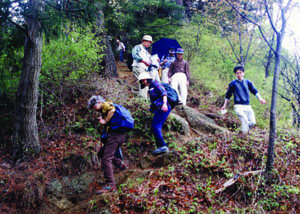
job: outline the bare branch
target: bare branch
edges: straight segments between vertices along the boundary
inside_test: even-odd
[[[237,55],[237,54],[234,47],[232,43],[229,39],[227,35],[225,33],[225,37],[229,44],[232,50],[237,61],[240,62],[241,60]]]
[[[245,57],[245,61],[247,61],[248,56],[250,48],[250,47],[252,43],[254,32],[253,30],[250,35],[250,37],[246,52]]]
[[[253,25],[257,26],[260,32],[260,33],[267,44],[274,53],[275,55],[276,53],[276,52],[270,44],[266,37],[265,38],[265,34],[264,34],[262,29],[260,25],[254,21],[248,18],[248,17],[241,13],[239,11],[230,1],[226,0],[224,1],[226,2],[241,16],[246,20],[253,24]]]
[[[271,14],[270,13],[269,7],[268,6],[268,2],[267,4],[266,0],[264,0],[265,10],[267,14],[268,18],[272,28],[277,35],[279,32],[276,28],[276,26],[275,26],[273,21],[272,18]]]

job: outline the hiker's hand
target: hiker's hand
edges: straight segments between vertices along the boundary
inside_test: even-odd
[[[224,104],[221,108],[222,111],[226,109],[226,106]]]
[[[160,65],[164,65],[167,61],[167,59],[164,59],[160,64]]]
[[[165,112],[169,111],[168,110],[168,108],[167,104],[164,103],[162,106],[161,110]]]
[[[189,86],[189,83],[188,80],[186,85]]]
[[[106,125],[106,120],[102,119],[104,118],[99,118],[99,123],[104,125],[105,123]]]
[[[140,62],[144,63],[148,68],[150,65],[150,64],[143,60]]]
[[[262,98],[259,99],[259,100],[261,104],[266,104],[266,101]]]

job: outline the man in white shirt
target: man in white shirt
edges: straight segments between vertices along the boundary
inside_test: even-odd
[[[123,54],[125,51],[125,47],[124,43],[123,43],[119,40],[117,40],[118,48],[117,46],[117,51],[119,51],[120,52],[119,57],[120,61],[123,62],[124,61]]]
[[[133,63],[132,65],[133,69],[133,73],[135,76],[138,81],[138,79],[139,75],[144,72],[147,72],[149,65],[150,67],[151,61],[151,55],[148,51],[149,48],[152,44],[152,37],[149,35],[144,35],[142,39],[142,43],[140,44],[135,46],[132,51]],[[145,87],[143,90],[139,85],[139,94],[146,99],[147,99],[147,95],[148,87]]]

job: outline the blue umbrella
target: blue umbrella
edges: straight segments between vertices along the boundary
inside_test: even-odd
[[[167,56],[169,49],[170,48],[174,48],[176,50],[177,48],[181,48],[180,44],[177,41],[177,40],[166,38],[162,38],[152,44],[152,55],[157,54],[158,54],[159,58],[161,59],[163,55]]]

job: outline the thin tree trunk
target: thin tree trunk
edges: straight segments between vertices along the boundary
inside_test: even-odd
[[[269,20],[273,29],[276,34],[276,49],[274,55],[275,53],[275,64],[273,81],[272,96],[271,106],[270,113],[270,129],[269,140],[268,151],[266,167],[266,172],[269,173],[273,169],[274,163],[274,146],[276,138],[276,108],[277,100],[278,88],[278,84],[280,65],[281,54],[282,42],[284,37],[287,21],[285,16],[291,4],[292,0],[288,1],[285,7],[283,7],[283,0],[279,0],[279,4],[281,13],[281,27],[280,31],[277,31],[272,21],[271,16],[268,10],[268,6],[266,0],[264,0],[264,2]],[[270,48],[272,47],[271,45]]]
[[[269,49],[268,53],[267,62],[265,68],[265,78],[269,77],[270,73],[270,69],[271,63],[273,57],[273,53],[271,49]],[[273,46],[275,36],[273,34],[272,39],[270,44]]]
[[[282,39],[282,35],[279,33],[277,33],[276,53],[275,54],[275,64],[273,81],[272,96],[271,106],[270,113],[270,132],[269,137],[268,154],[266,166],[266,171],[268,172],[272,170],[274,162],[274,146],[276,138],[276,107],[277,103],[278,83],[279,76],[280,62],[281,47]]]
[[[42,7],[42,0],[30,0],[28,5],[32,14],[26,18],[27,28],[27,33],[25,41],[24,52],[23,66],[18,88],[16,98],[16,116],[14,125],[15,127],[13,138],[14,147],[17,151],[21,151],[24,155],[25,152],[34,153],[38,153],[40,150],[38,131],[36,118],[36,114],[38,97],[38,92],[39,76],[41,68],[42,33],[41,25],[38,19],[38,14]]]
[[[243,44],[242,37],[241,26],[240,19],[241,19],[239,15],[237,18],[238,33],[239,39],[239,47],[240,51],[239,52],[239,56],[238,63],[244,66],[245,65],[243,53],[244,52],[243,49]]]
[[[293,125],[292,123],[293,127],[294,127],[298,129],[300,128],[300,111],[299,107],[298,110],[295,105],[291,102],[292,110],[292,115]],[[299,103],[298,106],[300,106]]]

